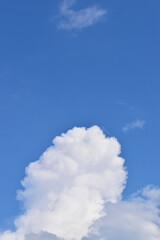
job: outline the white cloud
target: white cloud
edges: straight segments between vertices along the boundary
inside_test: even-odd
[[[26,236],[26,240],[64,240],[62,238],[58,238],[56,235],[45,232],[42,232],[38,234],[28,234],[30,235]]]
[[[130,199],[126,200],[120,198],[126,182],[126,172],[123,165],[125,160],[120,157],[120,146],[115,138],[106,138],[102,131],[96,126],[88,129],[82,128],[74,128],[61,136],[57,137],[53,140],[53,145],[45,151],[38,161],[31,163],[26,169],[26,176],[22,183],[25,189],[18,192],[18,198],[22,200],[24,204],[25,213],[15,219],[16,232],[7,231],[0,234],[0,240],[93,240],[160,240],[160,189],[149,186],[142,191],[132,195]]]
[[[91,235],[89,238],[85,238],[86,240],[92,239],[92,240],[96,239],[103,240],[101,239],[114,240],[145,240],[160,240],[160,208],[159,210],[160,202],[160,189],[156,188],[148,187],[138,194],[133,196],[132,198],[127,201],[122,201],[116,204],[112,204],[108,205],[106,209],[108,215],[99,220],[93,227],[96,234]]]
[[[82,128],[75,128],[60,136],[53,140],[54,145],[47,149],[38,161],[31,163],[26,169],[26,176],[22,183],[24,187],[24,191],[19,191],[18,196],[24,203],[25,212],[15,220],[17,232],[5,232],[0,236],[0,240],[26,240],[29,235],[35,236],[41,232],[48,232],[49,234],[54,234],[61,238],[69,240],[79,240],[88,234],[90,227],[96,220],[105,215],[104,208],[104,203],[115,203],[119,201],[126,181],[126,172],[123,166],[124,160],[119,156],[120,152],[120,145],[115,138],[106,138],[102,131],[96,126],[88,129]],[[53,239],[56,237],[53,235]]]
[[[106,13],[107,12],[106,9],[99,8],[98,6],[87,7],[87,8],[79,10],[74,10],[70,8],[75,4],[76,0],[63,0],[63,1],[60,8],[61,21],[60,19],[59,27],[66,30],[77,29],[81,29],[92,25],[101,19]]]
[[[58,238],[55,234],[51,234],[46,232],[34,233],[29,234],[24,236],[24,234],[19,231],[15,232],[15,233],[8,231],[7,231],[1,235],[0,238],[0,239],[7,240],[65,240],[61,238]]]
[[[142,129],[144,127],[145,123],[145,121],[143,120],[138,120],[136,121],[135,121],[126,125],[127,126],[124,126],[122,130],[124,131],[122,132],[126,132],[137,128]]]

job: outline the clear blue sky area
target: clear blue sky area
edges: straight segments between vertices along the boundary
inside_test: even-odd
[[[132,1],[124,0],[80,0],[72,7],[78,9],[98,3],[102,8],[107,9],[107,15],[100,21],[82,30],[64,30],[57,27],[59,19],[59,8],[60,0],[40,0],[36,1],[30,0],[0,0],[0,154],[0,226],[5,227],[10,225],[13,219],[20,211],[21,206],[16,199],[16,191],[21,188],[20,181],[24,178],[26,166],[32,161],[36,161],[46,148],[51,145],[52,139],[56,136],[75,126],[86,126],[99,125],[107,135],[117,137],[122,147],[122,155],[126,160],[125,164],[129,172],[127,186],[124,192],[124,198],[149,184],[160,186],[159,172],[160,168],[160,155],[159,150],[160,140],[160,113],[159,109],[160,97],[160,32],[159,28],[160,18],[160,0],[136,0]],[[143,127],[133,126],[136,121],[146,122]],[[130,126],[127,132],[122,130],[126,125]]]

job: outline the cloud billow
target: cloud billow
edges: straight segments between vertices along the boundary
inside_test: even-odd
[[[109,204],[106,208],[107,216],[102,218],[94,224],[93,229],[94,227],[95,234],[90,234],[90,237],[82,239],[85,240],[105,239],[108,240],[145,240],[159,240],[160,238],[160,189],[152,186],[147,186],[146,188],[130,197],[127,201],[121,201],[115,204]]]
[[[31,163],[26,169],[26,176],[22,182],[24,189],[18,192],[18,199],[22,201],[24,205],[24,213],[15,219],[16,232],[6,231],[0,234],[0,240],[67,240],[96,239],[114,240],[118,239],[129,240],[135,239],[131,236],[136,236],[137,240],[159,240],[160,234],[160,230],[159,226],[160,222],[159,212],[160,192],[159,188],[153,188],[149,187],[144,189],[141,194],[133,196],[129,201],[122,201],[122,193],[126,183],[127,173],[124,164],[124,159],[120,157],[121,148],[116,138],[112,137],[106,137],[98,126],[94,126],[88,129],[76,127],[64,134],[53,139],[53,145],[44,152],[38,161]]]
[[[59,237],[67,239],[74,239],[78,240],[87,235],[90,227],[96,220],[105,215],[103,208],[105,202],[115,203],[121,199],[121,195],[126,181],[126,172],[123,166],[124,160],[119,156],[120,152],[120,145],[115,138],[106,138],[102,131],[96,126],[88,129],[82,128],[74,128],[61,136],[57,137],[52,141],[54,145],[48,148],[43,154],[38,161],[31,163],[26,169],[26,176],[22,183],[24,190],[18,192],[18,197],[24,203],[25,213],[14,221],[17,229],[16,233],[9,233],[14,236],[16,234],[16,240],[24,240],[26,235],[33,233],[46,232],[57,235]],[[2,234],[1,239],[5,239]]]

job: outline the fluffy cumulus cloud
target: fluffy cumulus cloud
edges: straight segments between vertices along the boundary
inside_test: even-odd
[[[96,126],[88,129],[82,128],[75,128],[58,137],[53,140],[53,145],[46,150],[39,160],[30,164],[26,169],[26,176],[22,183],[24,190],[18,192],[18,198],[23,201],[25,210],[24,214],[16,219],[15,223],[17,230],[15,233],[5,232],[0,238],[0,240],[11,240],[9,239],[23,240],[28,234],[36,234],[42,232],[47,232],[68,240],[73,239],[79,240],[88,234],[90,227],[95,221],[106,214],[103,209],[104,203],[115,203],[121,199],[121,195],[126,181],[126,173],[123,166],[124,160],[119,156],[120,152],[120,145],[115,138],[106,138],[102,131]]]
[[[106,208],[107,216],[102,218],[93,225],[95,234],[90,234],[90,238],[85,238],[84,240],[96,239],[103,240],[145,240],[160,240],[160,208],[159,210],[160,202],[160,189],[148,186],[140,192],[134,195],[127,201],[121,201],[115,204],[109,204]]]
[[[26,169],[26,176],[22,182],[24,189],[18,192],[18,197],[24,204],[24,213],[15,219],[16,232],[6,231],[0,234],[0,240],[79,240],[83,239],[116,240],[130,240],[134,239],[141,240],[158,240],[160,236],[160,223],[159,212],[160,190],[157,188],[146,187],[141,194],[135,195],[125,202],[121,198],[122,193],[125,186],[127,173],[124,167],[124,159],[120,157],[120,145],[115,138],[109,138],[105,136],[99,127],[94,126],[90,128],[74,128],[66,133],[53,139],[53,145],[45,151],[38,161],[31,163]]]
[[[60,14],[61,18],[60,20],[59,27],[66,30],[77,29],[81,29],[92,25],[101,19],[106,13],[106,9],[99,8],[98,6],[93,6],[89,7],[79,10],[73,10],[72,8],[73,6],[76,2],[76,0],[63,0],[60,7]]]

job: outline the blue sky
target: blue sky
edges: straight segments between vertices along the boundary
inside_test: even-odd
[[[125,165],[128,171],[128,177],[127,186],[123,194],[126,197],[149,184],[160,186],[159,172],[160,164],[159,143],[160,127],[159,129],[160,115],[159,107],[160,97],[159,91],[160,85],[159,55],[160,51],[159,14],[160,4],[158,0],[152,1],[137,0],[133,1],[121,0],[78,0],[69,8],[74,12],[96,5],[96,11],[101,15],[89,23],[82,23],[71,24],[75,19],[60,10],[63,1],[57,0],[38,1],[10,0],[0,0],[0,122],[0,144],[1,148],[0,169],[0,189],[1,193],[0,216],[0,227],[7,228],[12,225],[12,219],[19,214],[21,206],[16,199],[16,191],[21,188],[21,181],[25,175],[25,168],[31,161],[36,161],[39,157],[51,143],[54,137],[74,127],[90,127],[97,124],[107,136],[116,136],[122,147],[122,157],[126,159]],[[66,25],[61,24],[63,19]]]

